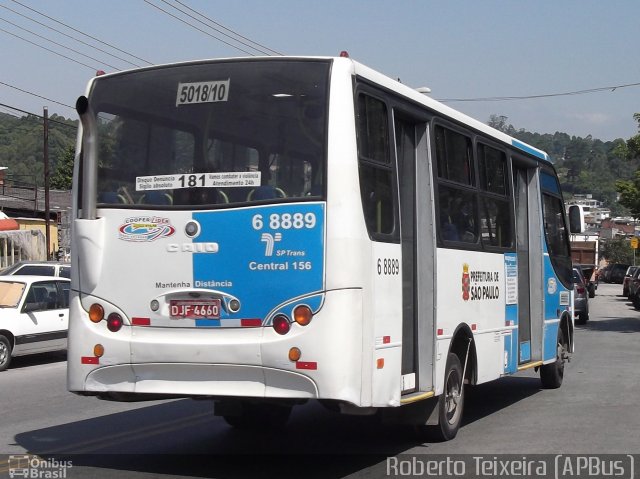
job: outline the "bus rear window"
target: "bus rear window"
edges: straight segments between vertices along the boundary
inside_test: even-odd
[[[96,79],[89,100],[98,117],[98,205],[168,206],[206,206],[253,202],[276,202],[291,199],[320,199],[324,193],[327,89],[330,63],[323,61],[247,61],[207,63],[134,72]]]

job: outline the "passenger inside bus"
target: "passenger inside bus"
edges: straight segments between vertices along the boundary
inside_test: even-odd
[[[441,191],[440,198],[440,221],[441,233],[444,240],[451,241],[460,241],[458,231],[453,221],[451,209],[452,200],[446,191]]]
[[[453,213],[453,218],[460,240],[464,242],[476,242],[476,234],[475,221],[473,213],[473,204],[465,199],[459,197],[454,200]]]

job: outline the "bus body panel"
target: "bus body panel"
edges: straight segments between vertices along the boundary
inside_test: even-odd
[[[81,242],[95,249],[88,253],[95,261],[80,266],[81,292],[111,300],[124,314],[125,323],[131,324],[131,318],[148,318],[151,327],[252,327],[270,323],[274,315],[284,308],[288,311],[300,303],[308,303],[314,313],[321,308],[324,277],[324,204],[298,204],[200,213],[132,210],[103,210],[101,219],[95,221],[97,231],[85,233]],[[205,290],[217,292],[223,298],[218,319],[171,315],[171,302],[180,298],[186,301],[198,294],[205,294]],[[202,232],[192,240],[184,233],[185,225],[196,221]],[[99,281],[95,277],[101,273],[118,280],[117,289],[111,281]],[[240,300],[239,310],[235,312],[228,309],[229,298]],[[160,301],[160,308],[155,311],[149,306],[154,299]],[[111,257],[120,265],[120,270],[110,269]],[[100,239],[107,235],[115,241],[104,241],[100,250]],[[76,220],[85,225],[87,220]]]
[[[384,243],[373,243],[372,256],[369,262],[371,267],[368,273],[373,280],[371,290],[370,303],[372,308],[374,352],[373,363],[375,367],[372,380],[372,406],[398,406],[400,402],[400,393],[402,389],[401,378],[401,367],[403,338],[402,333],[402,303],[402,287],[400,266],[401,262],[401,252],[400,245]]]
[[[466,324],[472,332],[478,349],[482,349],[483,354],[478,356],[477,371],[478,375],[477,382],[482,383],[500,376],[504,371],[505,346],[504,338],[511,335],[513,330],[505,323],[506,299],[514,285],[507,287],[505,280],[506,264],[504,254],[496,254],[440,248],[438,252],[437,270],[438,284],[438,331],[441,336],[452,336],[461,323]],[[446,354],[440,359],[446,362]]]

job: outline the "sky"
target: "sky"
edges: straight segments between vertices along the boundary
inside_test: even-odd
[[[504,116],[513,127],[539,133],[564,133],[603,140],[627,139],[639,133],[633,114],[640,111],[640,64],[636,50],[640,2],[633,0],[437,0],[324,0],[315,2],[295,0],[0,0],[0,104],[40,115],[46,105],[49,113],[77,119],[73,106],[98,68],[109,73],[138,66],[201,59],[269,54],[336,56],[345,49],[353,59],[413,87],[430,87],[432,97],[485,123],[492,114]],[[245,37],[240,44],[172,8],[175,6],[206,22],[198,13]],[[490,101],[486,98],[531,97],[537,98]],[[163,12],[160,8],[196,26],[200,31]],[[20,113],[0,105],[0,112]],[[262,53],[252,47],[259,42]]]

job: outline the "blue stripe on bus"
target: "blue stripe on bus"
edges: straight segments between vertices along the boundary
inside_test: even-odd
[[[560,318],[562,313],[566,307],[560,303],[560,293],[567,290],[558,279],[550,259],[549,255],[545,254],[544,259],[545,290],[544,307],[544,316],[545,320],[543,332],[543,353],[542,358],[545,362],[556,357],[557,351],[557,337],[559,325],[559,321],[549,322]],[[550,287],[550,282],[554,286]]]
[[[505,325],[510,327],[515,325],[515,329],[511,329],[510,334],[504,336],[504,346],[505,356],[504,373],[510,374],[517,372],[518,356],[518,304],[505,304]],[[517,253],[504,253],[505,271],[505,278],[508,284],[517,285]]]
[[[513,146],[532,155],[544,160],[548,160],[548,156],[544,153],[526,144],[515,139],[512,139],[512,146]]]
[[[531,344],[530,340],[528,340],[520,343],[520,362],[526,362],[531,361]]]

